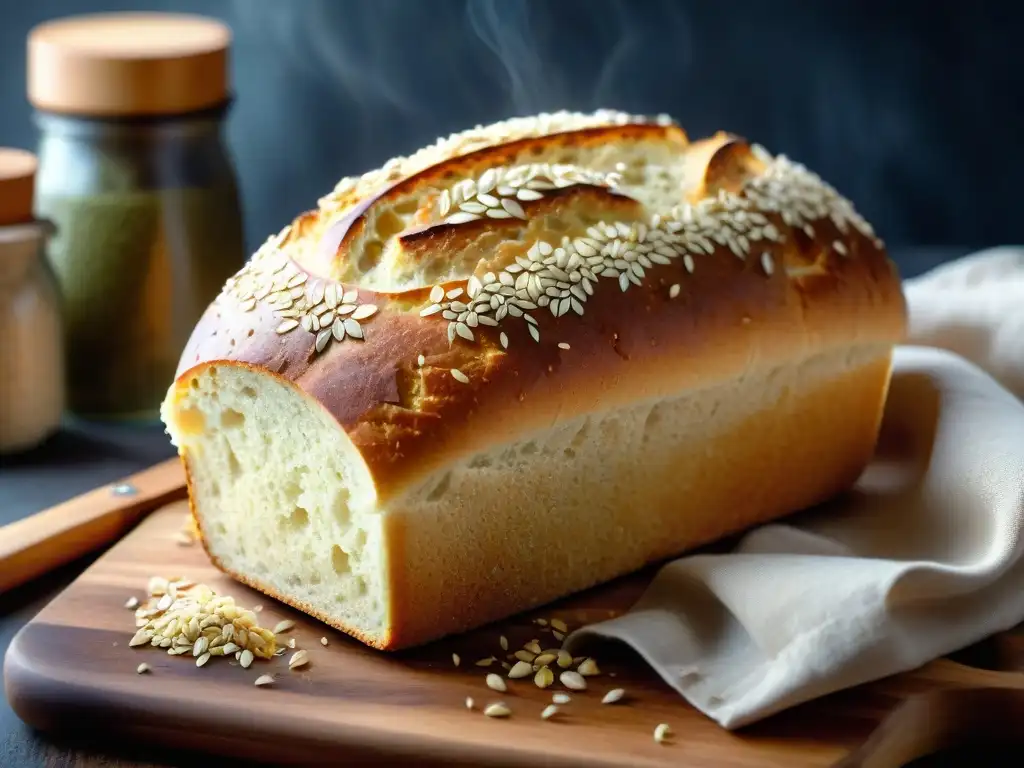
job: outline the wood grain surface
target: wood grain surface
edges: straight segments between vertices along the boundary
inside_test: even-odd
[[[527,681],[509,681],[508,693],[493,692],[484,685],[485,670],[472,662],[492,654],[503,657],[498,638],[507,636],[512,651],[534,637],[546,648],[558,643],[531,619],[557,616],[573,627],[624,611],[641,592],[651,574],[640,574],[591,591],[544,610],[405,653],[390,655],[371,650],[311,619],[223,577],[210,564],[201,547],[175,543],[188,509],[179,501],[157,511],[98,560],[27,625],[12,642],[5,661],[5,685],[11,705],[26,722],[55,736],[75,738],[102,732],[106,739],[281,763],[328,764],[379,762],[428,765],[663,766],[863,766],[896,768],[921,755],[977,740],[1021,742],[1018,723],[1024,720],[1024,674],[972,668],[946,658],[921,669],[804,704],[737,733],[727,733],[687,704],[629,651],[604,644],[591,648],[603,671],[551,721],[538,717],[560,685],[543,692]],[[174,657],[148,646],[128,648],[135,630],[133,612],[123,606],[131,595],[142,598],[152,575],[187,577],[206,584],[248,606],[261,605],[260,624],[270,627],[288,617],[297,623],[288,635],[312,657],[310,665],[289,672],[286,655],[245,669],[222,657],[198,669],[190,655]],[[509,719],[489,719],[480,708],[501,699],[513,710]],[[1007,635],[999,646],[1007,658],[1021,658],[1020,637]],[[601,705],[601,695],[618,686],[628,691],[622,704]],[[665,721],[675,734],[666,745],[652,740],[654,726]],[[273,686],[257,688],[253,681],[263,673],[276,676]],[[143,660],[153,668],[150,674],[135,673]],[[475,710],[465,708],[466,696],[475,699]]]

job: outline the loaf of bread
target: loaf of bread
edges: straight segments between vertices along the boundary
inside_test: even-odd
[[[163,419],[186,467],[192,508],[209,556],[226,573],[379,649],[400,649],[506,617],[826,499],[851,486],[872,454],[889,378],[893,346],[903,339],[907,315],[899,278],[880,241],[847,200],[805,167],[724,132],[693,143],[674,122],[603,111],[523,117],[459,133],[339,186],[265,243],[228,283],[197,325],[163,406]]]

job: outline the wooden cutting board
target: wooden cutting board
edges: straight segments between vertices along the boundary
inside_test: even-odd
[[[373,651],[300,614],[218,574],[199,545],[183,546],[175,541],[188,515],[183,501],[160,508],[99,559],[20,632],[11,645],[5,661],[6,692],[13,708],[26,722],[44,731],[77,732],[102,730],[108,737],[271,761],[330,764],[378,761],[434,765],[655,766],[699,765],[716,767],[869,765],[878,768],[899,767],[915,757],[970,738],[1015,737],[1024,718],[1024,674],[976,669],[943,659],[917,670],[803,705],[737,733],[726,732],[688,705],[629,651],[608,645],[592,649],[603,671],[550,721],[539,717],[559,684],[543,692],[529,680],[509,681],[508,693],[498,694],[484,686],[485,670],[473,662],[492,654],[505,658],[498,641],[505,634],[513,651],[535,637],[547,648],[558,642],[532,619],[558,617],[573,627],[624,611],[643,589],[650,574],[634,576],[575,597],[543,611],[395,656]],[[217,657],[199,669],[190,655],[172,657],[152,647],[128,648],[135,630],[133,611],[124,608],[129,596],[142,598],[151,575],[186,577],[231,595],[243,606],[261,605],[260,624],[269,628],[288,617],[297,624],[287,635],[310,654],[311,664],[289,672],[286,655],[244,669],[232,660]],[[508,720],[484,717],[481,707],[501,699],[513,710]],[[599,703],[605,691],[622,687],[627,697],[615,706]],[[669,723],[675,736],[661,745],[651,737],[656,725]],[[1005,636],[1004,652],[1022,659],[1019,636]],[[277,678],[271,686],[255,687],[255,678],[268,672]],[[149,674],[136,674],[141,661],[152,666]],[[468,696],[476,701],[473,711],[464,706]]]

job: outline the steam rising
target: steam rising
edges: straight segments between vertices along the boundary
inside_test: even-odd
[[[563,0],[555,7],[528,0],[375,0],[371,2],[307,0],[301,4],[234,0],[238,25],[271,44],[267,54],[306,74],[327,82],[361,114],[388,112],[399,118],[435,123],[439,114],[471,115],[469,124],[558,109],[632,108],[620,101],[648,101],[657,80],[643,63],[659,40],[665,49],[656,56],[671,65],[688,58],[687,23],[679,4],[666,0],[648,0],[641,14],[631,0],[595,3],[587,0]],[[667,25],[673,30],[671,38],[657,33]],[[658,111],[656,102],[644,104],[644,111]],[[467,125],[464,116],[453,130]]]
[[[503,67],[509,78],[508,96],[515,113],[522,114],[558,109],[565,101],[561,76],[557,68],[550,66],[551,62],[545,62],[530,26],[529,5],[522,0],[467,0],[466,12],[471,28]],[[551,101],[560,106],[550,106]]]

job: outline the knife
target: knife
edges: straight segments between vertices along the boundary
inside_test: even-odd
[[[148,513],[163,505],[186,495],[185,478],[180,459],[175,457],[128,477],[93,490],[55,506],[0,528],[0,594],[16,587],[115,541],[126,533]]]

